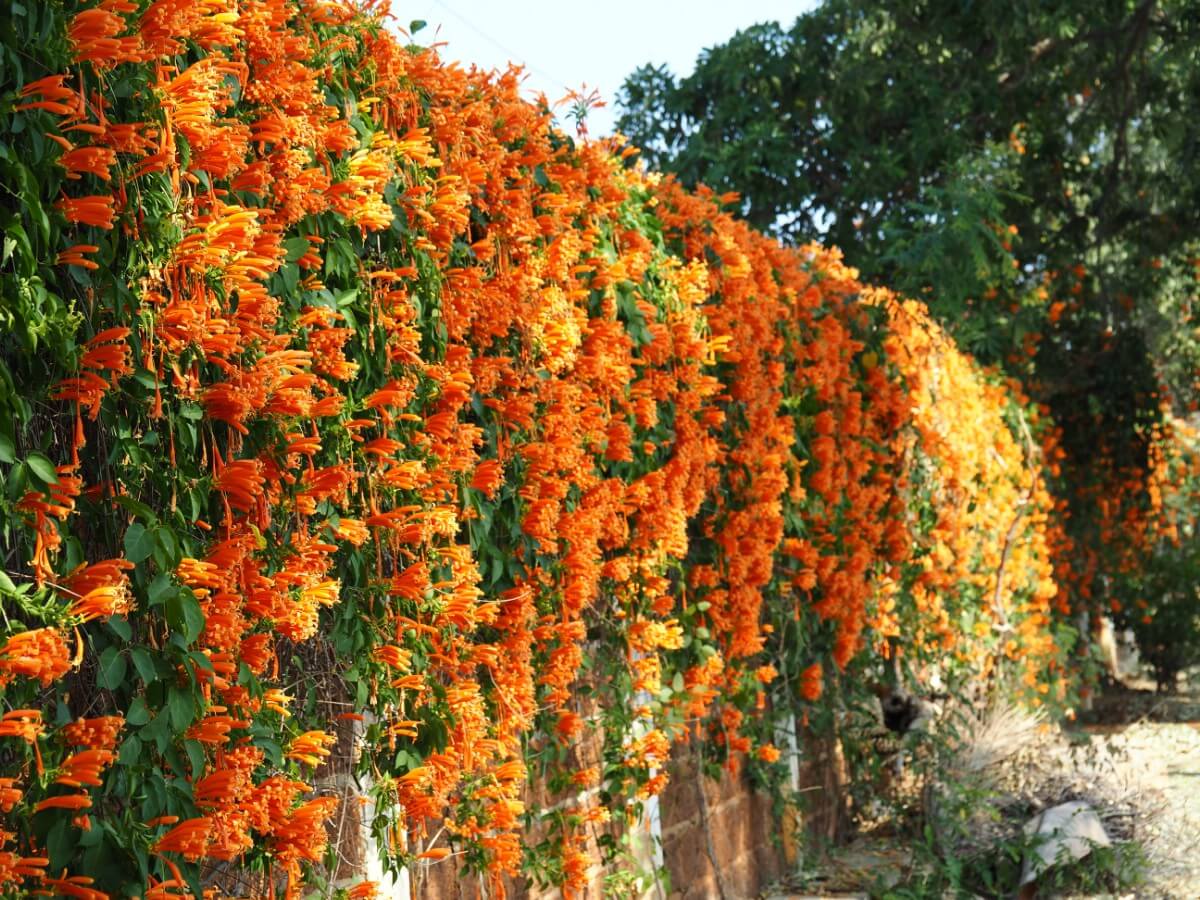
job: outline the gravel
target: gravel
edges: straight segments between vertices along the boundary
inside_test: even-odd
[[[1157,813],[1148,822],[1143,835],[1150,863],[1146,883],[1138,888],[1136,897],[1193,900],[1200,896],[1200,726],[1196,723],[1139,722],[1108,736],[1114,751],[1126,756],[1130,771],[1137,774],[1147,792],[1156,801]]]

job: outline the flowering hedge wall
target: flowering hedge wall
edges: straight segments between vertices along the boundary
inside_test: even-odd
[[[719,199],[626,166],[619,143],[577,144],[517,93],[517,75],[466,73],[400,38],[378,8],[312,0],[105,0],[98,4],[15,4],[0,33],[0,184],[4,186],[0,361],[0,532],[4,556],[0,648],[0,886],[78,896],[192,896],[235,863],[292,896],[333,876],[326,829],[339,802],[312,782],[340,735],[353,735],[379,849],[392,869],[440,859],[496,877],[521,871],[574,887],[588,878],[585,828],[631,815],[666,782],[671,742],[700,740],[714,759],[783,771],[772,734],[776,717],[817,706],[843,671],[895,652],[973,675],[1019,672],[1034,698],[1062,688],[1064,642],[1055,630],[1053,554],[1063,541],[1043,472],[1053,464],[1053,433],[1013,388],[959,354],[919,306],[862,286],[832,251],[782,248],[724,213]],[[544,812],[525,803],[531,771],[588,799]],[[604,732],[604,765],[572,770],[562,749],[595,729]]]

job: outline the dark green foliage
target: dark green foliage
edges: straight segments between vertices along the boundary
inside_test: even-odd
[[[1167,552],[1157,554],[1141,580],[1143,591],[1159,599],[1154,615],[1144,618],[1139,615],[1129,616],[1126,620],[1134,631],[1141,658],[1151,666],[1159,692],[1173,693],[1177,688],[1179,674],[1200,663],[1200,605],[1197,601],[1197,575],[1200,571],[1200,563],[1195,552]]]
[[[756,225],[799,241],[817,237],[842,248],[860,269],[916,296],[931,285],[940,304],[960,303],[1012,282],[1011,262],[992,226],[1018,225],[1019,236],[1013,243],[1022,281],[1081,262],[1098,271],[1094,291],[1111,307],[1123,293],[1144,294],[1165,276],[1148,277],[1145,263],[1178,251],[1195,235],[1200,181],[1188,168],[1200,136],[1195,110],[1200,78],[1200,20],[1186,2],[960,4],[831,0],[791,25],[760,24],[701,54],[695,73],[680,80],[662,68],[642,67],[628,79],[620,95],[622,127],[654,166],[676,172],[683,181],[742,193],[745,213]]]

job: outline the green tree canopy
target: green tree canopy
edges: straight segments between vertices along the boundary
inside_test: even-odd
[[[757,226],[798,242],[815,238],[840,247],[864,276],[925,299],[969,351],[1022,377],[1033,395],[1054,409],[1079,483],[1128,466],[1144,467],[1149,426],[1158,416],[1163,379],[1177,404],[1190,403],[1200,355],[1195,326],[1200,192],[1200,16],[1190,0],[965,3],[943,0],[828,0],[790,25],[760,24],[701,54],[693,74],[679,79],[662,67],[643,66],[628,78],[618,97],[621,127],[654,167],[674,172],[687,184],[740,193],[741,211]]]

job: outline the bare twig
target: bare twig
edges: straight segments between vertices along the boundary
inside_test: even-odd
[[[1014,516],[1005,535],[999,564],[997,570],[995,587],[992,600],[993,611],[999,621],[998,630],[1006,632],[1013,631],[1004,603],[1003,590],[1005,570],[1010,559],[1018,528],[1027,508],[1031,502],[1039,481],[1039,467],[1040,455],[1033,441],[1024,414],[1017,415],[1025,452],[1026,463],[1030,474],[1029,483],[1023,495],[1017,503]]]

